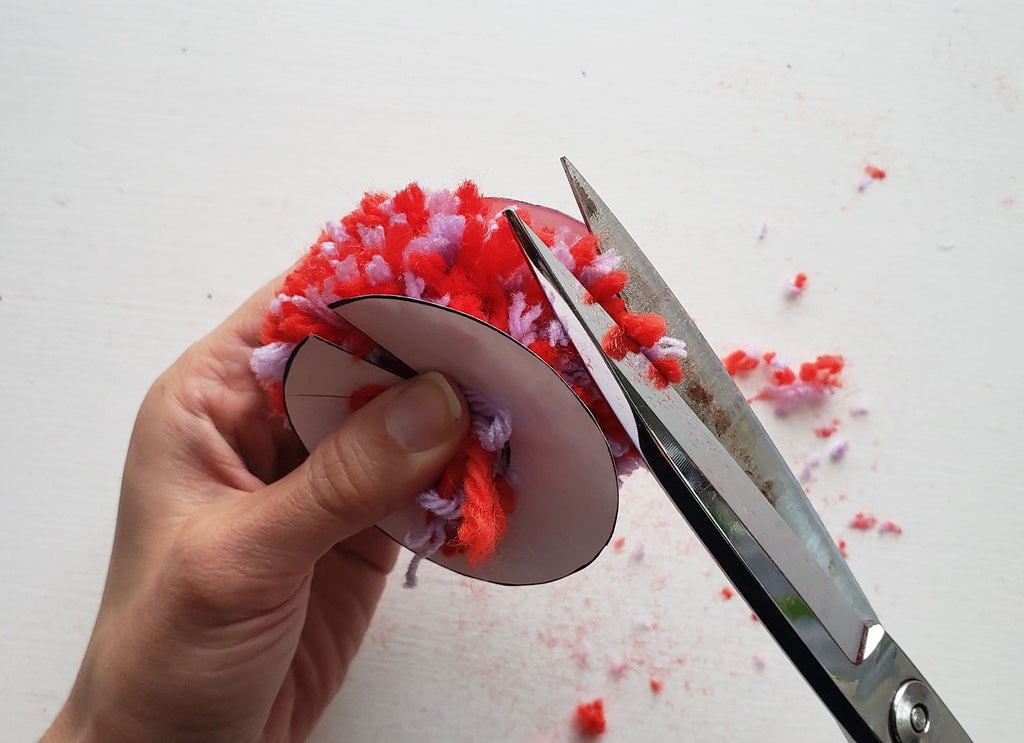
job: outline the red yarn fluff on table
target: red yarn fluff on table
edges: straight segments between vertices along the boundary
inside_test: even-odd
[[[590,702],[579,704],[576,709],[574,724],[580,734],[586,736],[595,736],[603,734],[606,730],[606,723],[604,712],[603,699],[599,698]]]

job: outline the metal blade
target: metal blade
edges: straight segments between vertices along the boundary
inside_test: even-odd
[[[787,524],[768,503],[733,458],[671,388],[658,389],[649,375],[650,363],[641,353],[630,353],[620,360],[612,360],[600,350],[600,339],[618,326],[599,304],[586,301],[587,291],[512,211],[505,214],[529,262],[549,296],[560,319],[569,326],[578,321],[577,327],[566,328],[603,393],[657,475],[656,453],[645,449],[645,434],[652,437],[675,466],[684,471],[696,467],[700,489],[707,492],[709,488],[728,505],[738,522],[720,525],[726,539],[731,542],[744,531],[754,539],[792,585],[801,600],[809,608],[850,661],[858,664],[866,650],[867,625],[859,618]],[[659,478],[672,498],[686,496],[678,491],[679,478]],[[649,415],[638,415],[636,411],[647,411]],[[580,337],[579,328],[587,335]]]
[[[714,351],[666,283],[602,199],[567,158],[562,158],[562,164],[585,222],[592,233],[597,236],[602,250],[615,249],[631,279],[622,293],[631,312],[638,313],[654,312],[666,320],[668,335],[686,342],[688,358],[683,361],[683,380],[673,388],[686,404],[732,456],[765,498],[803,542],[822,568],[833,580],[848,602],[866,623],[877,621],[875,613],[800,485]]]
[[[636,353],[615,362],[600,350],[599,338],[615,324],[599,305],[586,301],[586,291],[512,211],[505,212],[530,266],[585,361],[590,360],[597,383],[641,450],[655,475],[695,532],[850,738],[858,743],[904,743],[929,740],[953,743],[969,743],[970,738],[899,647],[877,622],[863,622],[797,537],[748,478],[732,456],[672,389],[656,390],[647,376],[646,358]],[[915,736],[922,724],[931,737]]]

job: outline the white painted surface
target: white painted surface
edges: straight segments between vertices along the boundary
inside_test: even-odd
[[[0,711],[4,740],[29,740],[43,729],[65,696],[90,631],[111,539],[121,464],[135,411],[149,383],[178,353],[301,252],[324,220],[349,212],[364,189],[394,189],[413,179],[436,188],[473,177],[486,192],[572,209],[556,158],[567,153],[613,206],[721,351],[753,343],[798,359],[841,350],[849,360],[846,389],[833,401],[852,446],[845,462],[820,467],[811,493],[829,527],[849,542],[852,564],[880,615],[978,741],[1016,739],[1021,695],[1019,620],[1024,610],[1019,432],[1024,415],[1019,284],[1024,268],[1021,4],[1010,2],[583,2],[574,4],[437,2],[412,5],[126,2],[72,3],[9,1],[0,6],[0,322],[3,437],[0,449]],[[541,589],[476,585],[427,565],[415,592],[392,583],[348,683],[314,735],[314,741],[573,739],[568,719],[577,701],[604,695],[610,725],[605,740],[841,740],[829,717],[738,599],[722,601],[718,570],[646,478],[638,477],[623,494],[618,533],[628,541],[582,573]],[[816,446],[811,419],[767,420],[791,462]],[[844,523],[862,509],[904,525],[898,539],[848,532]],[[800,269],[811,277],[806,295],[794,305],[782,300],[782,283]],[[855,191],[868,161],[889,170],[889,179]],[[871,407],[867,417],[847,422],[846,409],[859,400]],[[608,673],[609,658],[629,661],[620,679]],[[660,697],[646,686],[653,672],[665,681]],[[628,557],[638,541],[647,549],[641,562]]]

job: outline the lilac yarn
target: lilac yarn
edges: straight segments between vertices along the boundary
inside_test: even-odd
[[[528,346],[537,340],[537,334],[533,326],[544,310],[540,305],[528,306],[525,299],[525,294],[517,291],[513,296],[509,307],[508,326],[508,334],[523,345]]]
[[[544,336],[553,347],[558,346],[563,346],[569,343],[569,338],[561,323],[554,318],[542,332]]]
[[[367,249],[380,250],[383,246],[385,235],[383,227],[379,225],[371,228],[359,223],[356,229],[360,240]]]
[[[456,214],[461,202],[452,192],[447,189],[439,189],[441,190],[431,191],[426,194],[426,205],[431,214]]]
[[[452,265],[465,228],[465,217],[461,215],[435,214],[428,219],[428,234],[414,238],[409,242],[405,249],[405,256],[418,252],[430,252],[441,256],[449,266]]]
[[[776,415],[784,416],[804,406],[818,404],[824,399],[825,391],[822,387],[804,382],[799,382],[783,385],[770,385],[759,391],[758,396],[769,400],[773,405]]]
[[[482,394],[467,389],[463,392],[469,406],[471,417],[471,423],[483,449],[490,452],[500,451],[509,441],[512,429],[512,417],[510,412],[496,404],[493,400]]]
[[[607,275],[613,271],[618,269],[622,261],[621,257],[611,248],[598,254],[591,264],[585,267],[580,273],[579,280],[584,286],[589,287],[594,281]]]
[[[325,229],[333,242],[336,243],[342,242],[349,238],[349,235],[347,231],[340,221],[333,220],[326,222]]]
[[[290,357],[297,344],[284,342],[274,342],[258,348],[254,349],[250,361],[250,367],[260,383],[264,385],[272,384],[283,377]]]
[[[668,356],[673,356],[682,359],[687,357],[687,350],[686,343],[680,339],[664,336],[654,346],[643,349],[644,356],[651,360]]]
[[[412,528],[407,532],[405,540],[409,548],[415,552],[406,571],[404,587],[413,589],[417,584],[417,570],[420,562],[436,552],[445,543],[448,525],[454,522],[460,517],[464,498],[460,491],[452,500],[443,498],[433,489],[428,489],[417,497],[416,503],[426,514],[426,523],[422,533],[416,535]]]
[[[368,279],[374,283],[386,283],[394,280],[394,275],[392,269],[382,255],[375,255],[366,265],[365,270],[365,274]]]
[[[844,457],[848,450],[850,445],[847,440],[839,440],[831,448],[829,452],[830,458],[834,461],[838,460]]]
[[[332,259],[331,264],[335,271],[334,276],[329,280],[328,284],[346,283],[360,276],[356,255],[351,255],[340,261]]]
[[[406,296],[416,299],[422,299],[426,285],[425,280],[408,270],[403,273],[404,287]]]
[[[565,241],[566,235],[560,230],[556,235],[554,243],[551,248],[552,252],[562,265],[571,272],[575,270],[576,266],[575,260],[571,253],[570,248]]]

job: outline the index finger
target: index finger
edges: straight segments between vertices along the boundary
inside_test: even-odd
[[[217,328],[209,334],[208,338],[216,343],[221,342],[229,343],[233,340],[249,348],[255,348],[261,345],[260,332],[264,316],[287,276],[294,269],[293,265],[259,289],[251,296]]]

